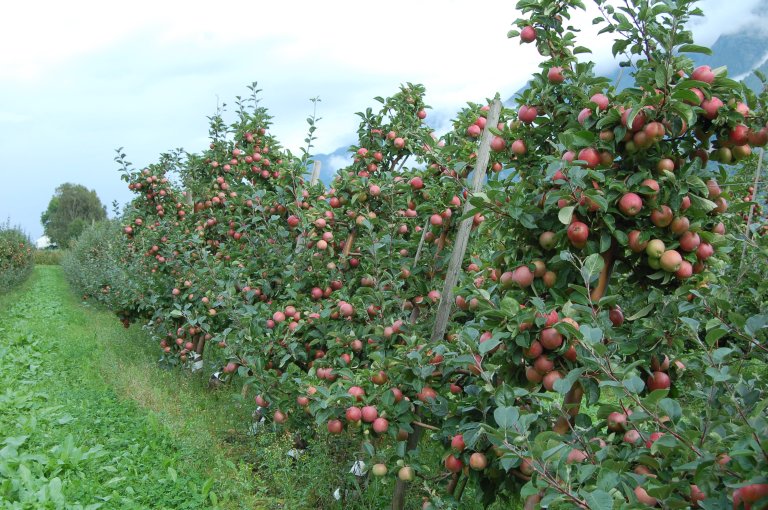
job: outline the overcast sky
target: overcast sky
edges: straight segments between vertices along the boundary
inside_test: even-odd
[[[519,89],[542,60],[533,47],[505,37],[517,14],[512,0],[483,0],[476,2],[449,0],[391,0],[386,3],[354,1],[169,1],[163,0],[122,2],[37,0],[4,2],[0,27],[0,220],[18,224],[35,239],[43,234],[39,220],[57,186],[68,181],[95,189],[105,205],[131,199],[113,160],[115,147],[124,147],[130,161],[139,167],[154,162],[159,153],[179,146],[196,153],[207,144],[208,120],[219,100],[232,105],[234,96],[248,94],[247,85],[256,80],[262,91],[262,102],[274,117],[273,133],[295,153],[306,135],[306,117],[313,111],[309,98],[320,96],[316,152],[329,152],[353,142],[358,120],[354,113],[375,105],[372,97],[392,95],[403,82],[424,83],[428,102],[436,111],[427,119],[449,118],[468,101],[478,102],[499,92],[504,99]],[[700,3],[707,16],[694,27],[699,42],[710,45],[724,31],[735,32],[754,19],[749,14],[762,0],[706,0]],[[582,42],[596,50],[592,58],[608,70],[610,41],[596,46],[591,38]],[[591,33],[590,13],[580,18],[586,34]]]

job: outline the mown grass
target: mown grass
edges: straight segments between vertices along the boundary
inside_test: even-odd
[[[259,482],[248,466],[232,461],[220,429],[236,419],[229,401],[215,395],[190,394],[191,387],[175,386],[184,381],[155,369],[144,373],[150,363],[140,351],[131,348],[130,339],[110,314],[81,308],[71,295],[58,267],[38,267],[29,282],[0,300],[0,500],[0,508],[151,508],[155,509],[242,508],[280,508],[257,490]],[[200,407],[218,412],[200,415]]]
[[[48,249],[42,250],[37,248],[34,252],[34,261],[36,265],[60,265],[63,254],[63,250],[57,249]]]

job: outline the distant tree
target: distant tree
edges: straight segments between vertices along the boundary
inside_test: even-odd
[[[46,235],[56,244],[61,247],[66,247],[70,240],[74,239],[90,224],[106,219],[106,209],[101,202],[95,191],[78,184],[65,183],[57,187],[54,195],[49,203],[47,210],[41,215],[41,221]]]

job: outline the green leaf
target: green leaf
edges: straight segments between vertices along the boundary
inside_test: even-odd
[[[623,381],[623,385],[629,392],[637,394],[643,391],[645,387],[644,383],[640,377],[633,375]]]
[[[581,275],[586,282],[591,282],[598,276],[604,267],[605,264],[603,258],[599,254],[595,253],[588,256],[585,260],[581,270]]]
[[[568,206],[561,209],[558,214],[558,218],[560,222],[564,225],[570,225],[574,210],[575,210],[575,206]]]
[[[672,399],[668,398],[663,398],[658,405],[671,420],[675,423],[682,415],[682,410],[680,404],[676,401]]]
[[[597,344],[601,342],[603,337],[603,331],[599,328],[594,328],[588,325],[582,325],[579,330],[582,336],[583,341],[587,343],[592,345]]]
[[[502,343],[498,338],[493,338],[479,344],[479,352],[481,356],[485,356],[489,352]]]
[[[589,493],[585,493],[583,496],[585,501],[590,509],[595,510],[611,510],[613,507],[614,499],[610,494],[601,490],[596,490]]]
[[[678,100],[690,102],[698,105],[699,100],[698,96],[693,92],[689,89],[679,89],[672,93],[672,98]]]
[[[503,407],[499,407],[494,410],[494,418],[499,428],[506,429],[510,429],[514,427],[519,418],[519,410],[515,407],[505,406]]]
[[[706,335],[705,340],[709,346],[713,346],[717,341],[729,332],[723,328],[719,327],[709,331]]]
[[[682,45],[678,48],[678,52],[695,53],[699,53],[707,55],[712,55],[712,50],[708,47],[691,44]]]
[[[584,369],[577,368],[570,371],[566,377],[556,380],[553,387],[555,391],[563,395],[564,395],[571,389],[573,385],[578,379],[581,375]]]
[[[682,317],[681,316],[680,321],[684,323],[692,330],[694,334],[698,335],[698,332],[700,324],[697,320],[687,317]]]
[[[646,316],[654,309],[655,305],[656,304],[652,303],[647,305],[640,310],[634,314],[626,318],[627,321],[633,321],[642,318]]]
[[[763,314],[761,315],[755,315],[747,319],[745,326],[745,331],[750,335],[755,336],[759,330],[765,328],[768,323],[768,315]]]

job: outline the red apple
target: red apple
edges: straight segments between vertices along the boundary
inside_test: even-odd
[[[372,423],[378,416],[378,412],[376,406],[364,406],[361,411],[361,415],[362,421],[368,423]]]
[[[619,210],[624,214],[628,216],[635,216],[642,210],[643,202],[640,196],[634,193],[626,193],[620,198],[618,206]]]
[[[374,420],[372,427],[374,431],[379,434],[383,434],[383,433],[387,432],[389,424],[388,421],[384,418],[379,417]]]
[[[540,342],[543,347],[549,350],[556,350],[561,346],[563,342],[563,338],[561,334],[555,329],[550,327],[542,330],[540,337]]]
[[[562,75],[563,68],[559,66],[552,66],[547,73],[547,77],[550,83],[558,84],[563,82],[565,78],[563,74]]]
[[[444,462],[445,468],[449,471],[453,473],[459,473],[463,468],[463,462],[457,458],[452,455],[448,455]]]
[[[536,40],[536,33],[535,29],[531,26],[526,26],[522,28],[520,34],[520,38],[522,43],[530,43]]]
[[[524,123],[529,124],[533,122],[537,118],[538,114],[536,107],[531,107],[524,105],[519,108],[518,115],[519,120]]]
[[[659,371],[655,371],[648,378],[646,382],[649,391],[652,391],[662,389],[669,389],[671,386],[671,380],[668,375],[664,372]]]
[[[583,248],[586,244],[588,238],[589,232],[588,226],[582,222],[576,221],[569,225],[567,232],[567,236],[574,247],[579,248]]]
[[[470,457],[469,463],[471,468],[477,471],[481,471],[486,468],[488,463],[486,456],[482,453],[478,452],[474,452]]]
[[[696,68],[691,75],[692,79],[710,84],[714,82],[715,76],[711,69],[711,66],[703,65]]]
[[[328,421],[327,425],[327,429],[329,433],[336,435],[341,434],[343,429],[343,425],[341,421],[336,419]]]

